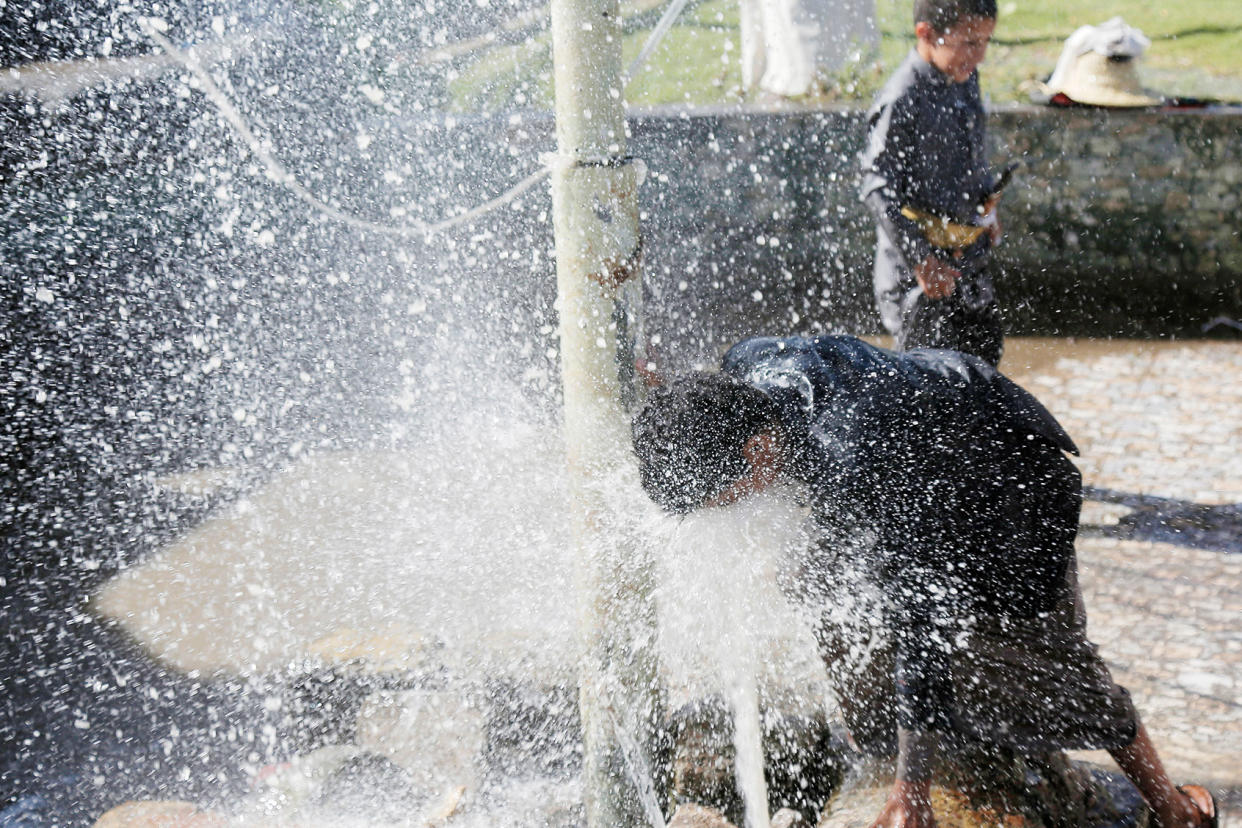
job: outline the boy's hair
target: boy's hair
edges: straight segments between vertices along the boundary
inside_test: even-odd
[[[667,511],[686,514],[747,473],[748,466],[742,447],[753,435],[781,426],[777,406],[767,395],[727,374],[694,373],[677,377],[667,385],[652,389],[644,406],[632,421],[632,442],[639,461],[641,483],[650,498]]]
[[[966,17],[976,17],[996,19],[998,15],[996,0],[914,0],[914,25],[924,21],[929,24],[937,31],[944,31],[953,26]]]

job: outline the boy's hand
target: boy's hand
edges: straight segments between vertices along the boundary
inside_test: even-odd
[[[959,270],[943,262],[934,255],[928,255],[915,269],[914,274],[919,285],[926,296],[930,299],[936,300],[945,298],[951,295],[955,289],[956,283],[961,274]]]
[[[870,828],[936,828],[936,820],[931,807],[930,782],[906,782],[898,780],[894,785],[879,815]]]
[[[1001,193],[997,193],[985,202],[982,209],[982,220],[980,224],[988,229],[992,246],[998,246],[1003,238],[1003,234],[997,211]]]
[[[1003,231],[999,220],[995,218],[995,213],[992,213],[993,218],[987,225],[989,234],[991,239],[992,246],[995,247],[999,245],[1003,238]]]

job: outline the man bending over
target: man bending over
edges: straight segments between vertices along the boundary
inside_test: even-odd
[[[815,540],[800,575],[801,589],[829,598],[817,634],[852,738],[864,752],[898,754],[897,777],[876,826],[933,826],[929,794],[933,762],[938,746],[998,745],[1029,753],[1068,749],[1107,749],[1140,791],[1161,828],[1195,828],[1217,824],[1215,803],[1206,788],[1172,785],[1126,691],[1117,685],[1085,634],[1085,616],[1077,583],[1074,545],[1081,502],[1081,477],[1065,453],[1078,453],[1066,432],[1036,399],[979,358],[948,350],[917,350],[896,354],[847,336],[754,338],[737,344],[725,355],[722,372],[689,374],[653,391],[633,422],[632,434],[644,489],[664,509],[676,513],[733,503],[786,478],[802,482],[809,493]]]

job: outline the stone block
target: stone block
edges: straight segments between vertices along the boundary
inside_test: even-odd
[[[417,789],[431,791],[460,786],[477,791],[481,777],[482,756],[485,743],[486,715],[479,705],[457,692],[424,689],[376,693],[364,701],[358,714],[356,743],[361,747],[387,757],[410,773]]]
[[[180,828],[225,828],[229,821],[221,815],[208,811],[200,810],[195,804],[179,801],[131,801],[115,807],[102,814],[94,824],[93,828],[164,828],[171,825]]]

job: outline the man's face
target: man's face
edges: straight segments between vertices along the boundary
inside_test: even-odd
[[[918,38],[918,50],[921,56],[956,83],[965,82],[984,59],[989,41],[995,29],[996,21],[991,18],[967,15],[946,30],[938,31],[927,22],[916,23],[915,31]]]
[[[704,502],[702,506],[713,507],[730,505],[749,496],[766,490],[779,478],[783,467],[783,455],[780,440],[774,432],[765,431],[750,438],[742,449],[749,468],[744,475]]]

